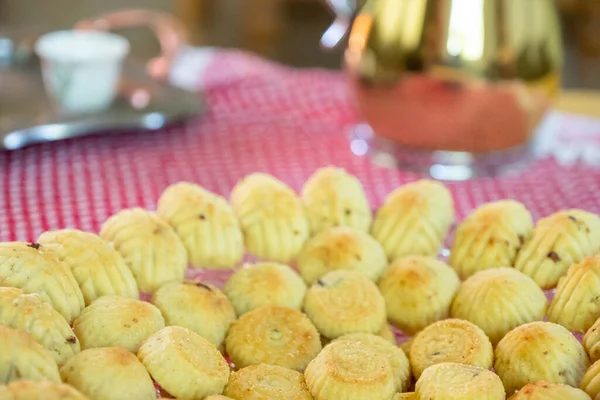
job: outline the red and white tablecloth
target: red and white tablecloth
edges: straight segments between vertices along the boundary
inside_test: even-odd
[[[269,172],[298,189],[316,168],[331,164],[344,167],[361,179],[375,208],[389,192],[402,183],[419,178],[410,172],[383,169],[351,153],[347,136],[348,126],[358,120],[342,73],[319,70],[297,70],[273,64],[241,52],[217,51],[210,59],[197,57],[202,68],[183,68],[179,78],[202,89],[210,106],[209,114],[188,123],[153,132],[133,132],[91,137],[39,145],[11,152],[0,153],[0,240],[32,240],[45,230],[70,227],[96,232],[107,217],[120,209],[135,206],[153,209],[163,188],[180,180],[195,182],[226,196],[238,179],[254,171]],[[503,198],[513,198],[524,202],[537,219],[562,208],[577,207],[600,213],[600,122],[574,116],[555,114],[547,121],[546,136],[540,148],[540,160],[518,175],[449,184],[454,195],[459,219],[480,203]]]

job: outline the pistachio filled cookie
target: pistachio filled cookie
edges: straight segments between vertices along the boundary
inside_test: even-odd
[[[304,300],[304,310],[323,336],[333,339],[346,334],[355,333],[377,333],[386,325],[385,308],[385,301],[374,283],[357,272],[344,270],[339,270],[328,273],[316,282],[308,291]]]
[[[244,253],[243,238],[240,227],[231,207],[226,199],[213,193],[198,185],[186,182],[181,182],[169,186],[162,194],[158,202],[157,214],[172,226],[186,248],[189,260],[192,265],[211,269],[227,269],[235,267],[241,260]]]
[[[307,181],[303,187],[301,197],[311,229],[313,235],[331,227],[344,226],[352,227],[363,232],[368,232],[370,228],[372,217],[370,205],[360,181],[355,177],[342,168],[329,166],[317,170]]]
[[[302,373],[275,365],[260,364],[246,367],[236,372],[232,373],[226,388],[224,394],[231,398],[238,400],[261,400],[265,399],[274,400],[313,400],[306,385],[304,377]]]
[[[256,309],[245,314],[232,324],[226,339],[226,351],[237,368],[243,368],[250,365],[265,364],[277,365],[301,372],[305,369],[307,364],[321,351],[321,344],[319,333],[307,316],[295,309],[275,306],[267,306]]]

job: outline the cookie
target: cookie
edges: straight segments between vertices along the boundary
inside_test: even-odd
[[[246,249],[252,254],[261,259],[283,263],[288,263],[294,260],[297,256],[309,235],[309,226],[301,201],[293,190],[284,183],[269,175],[260,173],[254,173],[240,180],[233,189],[230,198],[230,202],[241,227],[244,238]]]
[[[81,290],[86,306],[101,296],[113,295],[139,299],[139,294],[137,284],[131,272],[120,255],[116,252],[112,246],[94,234],[73,229],[65,229],[57,231],[45,232],[38,238],[38,242],[55,253],[59,260],[70,268]]]
[[[191,331],[182,327],[171,326],[163,329],[149,337],[141,346],[137,355],[155,381],[170,394],[182,400],[189,400],[202,399],[208,396],[222,393],[228,380],[230,371],[227,362],[213,344]]]
[[[509,398],[509,400],[591,400],[587,394],[581,390],[567,385],[561,384],[551,383],[543,381],[538,381],[538,382],[527,384],[519,391]]]
[[[343,226],[352,227],[363,232],[368,232],[371,226],[372,214],[370,206],[362,185],[358,179],[342,168],[329,166],[317,170],[306,182],[301,193],[301,197],[311,229],[313,235],[332,227]]]
[[[286,400],[290,399],[299,400],[311,400],[313,399],[308,390],[302,373],[275,365],[260,364],[246,367],[236,372],[232,373],[224,393],[228,397],[241,400],[261,400],[265,399],[274,400]]]
[[[595,214],[576,209],[561,211],[540,220],[536,225],[532,235],[525,243],[519,253],[515,262],[515,268],[529,276],[543,289],[550,289],[556,286],[560,278],[566,274],[569,266],[580,262],[585,258],[600,252],[600,218]]]
[[[297,273],[286,265],[270,262],[261,262],[254,264],[248,264],[230,277],[224,287],[224,292],[232,303],[238,316],[260,307],[271,305],[300,309],[307,289],[306,285]]]
[[[80,341],[82,349],[105,347],[121,347],[135,353],[143,341],[156,332],[164,328],[165,322],[158,308],[151,304],[143,301],[115,296],[106,296],[95,301],[85,309],[73,324],[73,329]]]
[[[600,360],[600,319],[595,321],[595,322],[585,334],[583,339],[583,343],[584,347],[592,362]]]
[[[154,213],[138,208],[133,209],[123,210],[109,218],[102,226],[100,236],[105,240],[113,244],[115,249],[119,252],[132,272],[138,284],[139,289],[144,292],[152,292],[165,283],[183,280],[185,271],[187,267],[187,250],[171,226]]]
[[[597,399],[600,398],[600,362],[596,361],[595,363],[591,365],[582,378],[580,382],[580,388],[588,395],[593,399]],[[567,398],[571,399],[570,397]]]
[[[180,238],[186,249],[190,263],[195,266],[211,269],[230,269],[239,264],[244,254],[243,238],[240,227],[231,207],[225,198],[217,195],[196,184],[185,182],[181,182],[169,186],[162,194],[158,202],[157,214],[170,224]]]
[[[451,308],[451,317],[469,321],[480,327],[486,334],[494,345],[498,343],[506,333],[519,326],[530,322],[543,320],[548,300],[543,292],[532,279],[513,268],[496,268],[479,272],[466,280],[459,289],[453,301]]]
[[[86,349],[70,359],[59,371],[63,382],[72,386],[87,396],[95,400],[127,400],[131,399],[156,400],[156,389],[152,380],[145,368],[135,355],[122,348],[116,347]]]
[[[454,270],[444,263],[434,258],[419,256],[409,256],[395,261],[383,275],[379,282],[379,288],[385,300],[388,320],[395,326],[409,334],[414,334],[434,322],[448,317],[451,302],[460,284],[459,278]]]
[[[39,381],[21,380],[10,383],[6,386],[0,386],[0,400],[88,400],[88,398],[70,386],[59,382],[45,381]]]
[[[37,243],[9,242],[0,244],[0,286],[21,288],[26,293],[38,293],[44,301],[49,302],[69,323],[78,316],[84,307],[84,299],[81,291],[70,269],[58,260],[54,252]]]
[[[167,284],[158,289],[153,295],[152,302],[160,311],[165,320],[166,326],[181,326],[189,329],[206,339],[218,348],[222,345],[230,325],[236,318],[235,310],[227,297],[216,287],[207,283],[187,281],[182,283],[176,282]]]
[[[377,333],[385,326],[385,301],[374,283],[357,272],[345,270],[338,270],[330,272],[317,281],[307,292],[304,302],[304,310],[323,336],[333,339],[346,334],[355,333]]]
[[[449,190],[441,183],[429,180],[420,180],[400,187],[388,195],[383,204],[376,215],[372,230],[372,234],[382,245],[390,261],[400,257],[411,255],[436,256],[439,251],[454,217],[454,208],[452,196]]]
[[[482,270],[499,267],[513,266],[518,252],[532,232],[533,224],[532,216],[522,203],[512,200],[503,200],[482,205],[473,211],[458,227],[450,255],[449,262],[463,280]]]
[[[275,306],[267,306],[248,312],[233,323],[226,337],[226,351],[237,368],[244,368],[250,365],[265,364],[277,365],[301,372],[305,369],[307,364],[321,351],[321,344],[319,334],[316,328],[306,315],[295,309]]]
[[[24,294],[21,289],[6,287],[0,287],[0,324],[28,333],[35,340],[48,350],[57,364],[62,365],[68,359],[80,351],[80,343],[71,328],[62,315],[52,308],[50,304],[42,300],[40,294]]]
[[[387,258],[381,245],[367,233],[350,227],[334,227],[323,230],[308,241],[298,256],[297,263],[299,273],[308,285],[312,285],[320,278],[327,273],[334,270],[352,270],[360,273],[371,280],[376,282],[388,266]]]

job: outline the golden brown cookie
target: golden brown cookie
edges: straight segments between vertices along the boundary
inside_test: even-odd
[[[499,267],[512,266],[521,247],[529,237],[533,228],[533,222],[530,212],[520,203],[513,200],[503,200],[482,205],[473,211],[458,227],[450,256],[449,263],[458,273],[461,279],[465,279],[482,270]]]
[[[391,399],[395,391],[393,372],[388,358],[372,347],[355,341],[344,341],[340,340],[327,345],[323,350],[308,366],[305,373],[305,378],[309,389],[315,400],[334,400],[349,399],[374,400]]]
[[[351,333],[378,333],[385,324],[385,304],[384,299],[374,283],[357,272],[345,270],[331,271],[316,282],[307,292],[304,302],[304,310],[323,336],[332,339]]]
[[[309,226],[301,201],[293,190],[284,183],[269,175],[260,173],[254,173],[240,180],[233,189],[230,198],[230,202],[241,227],[246,247],[249,252],[262,259],[284,263],[288,263],[295,259],[309,235]]]
[[[532,279],[513,268],[496,268],[479,272],[463,282],[452,303],[451,312],[452,317],[469,321],[480,327],[487,335],[495,346],[506,333],[519,326],[529,322],[543,320],[547,304],[547,299],[543,292]]]
[[[508,333],[498,344],[495,350],[495,356],[494,369],[501,379],[508,394],[513,393],[528,384],[538,381],[544,381],[577,386],[589,365],[589,360],[582,346],[573,335],[566,328],[553,323],[540,321],[526,324],[518,327]]]
[[[80,351],[80,343],[71,328],[62,315],[57,312],[50,304],[42,300],[40,294],[24,294],[21,289],[9,287],[0,287],[0,324],[23,331],[27,333],[50,352],[58,365],[62,365],[65,361]]]
[[[132,352],[136,352],[143,341],[156,332],[164,328],[165,322],[158,308],[147,302],[118,296],[106,296],[95,301],[85,309],[73,324],[73,329],[80,341],[82,349],[105,347],[122,347]]]
[[[584,332],[589,329],[600,316],[600,255],[584,259],[581,263],[572,265],[568,270],[567,274],[559,280],[557,290],[548,309],[548,320],[564,326],[571,331],[576,332]]]
[[[155,306],[160,310],[167,326],[175,325],[188,328],[206,339],[218,348],[222,345],[230,325],[236,318],[235,310],[227,297],[218,289],[212,285],[200,282],[187,281],[182,283],[174,282],[164,285],[155,292],[152,301]]]
[[[9,242],[0,244],[0,286],[21,288],[26,293],[39,293],[43,300],[49,302],[69,323],[78,316],[84,307],[84,298],[75,278],[68,266],[58,261],[56,254],[38,243]]]
[[[426,369],[416,383],[416,398],[420,400],[505,400],[505,392],[502,382],[498,376],[489,370],[474,366],[456,363],[443,363],[436,364]]]
[[[260,364],[246,367],[236,372],[232,373],[226,388],[224,394],[234,399],[245,400],[261,400],[265,399],[274,400],[311,400],[313,399],[308,390],[302,373],[275,365]]]
[[[196,184],[185,182],[181,182],[169,186],[162,194],[158,202],[157,214],[171,225],[180,238],[187,250],[189,261],[193,266],[214,269],[226,269],[235,267],[241,260],[244,254],[243,238],[240,227],[231,207],[225,198],[217,195]]]
[[[596,361],[595,363],[591,365],[582,378],[580,382],[580,388],[588,394],[591,398],[596,399],[600,398],[600,362]]]
[[[171,326],[163,329],[148,338],[139,349],[137,355],[155,381],[170,394],[182,400],[189,400],[202,399],[208,396],[222,393],[228,380],[230,371],[228,364],[216,347],[205,339],[186,328]]]
[[[383,249],[379,243],[367,233],[350,227],[334,227],[323,230],[315,236],[308,240],[298,257],[297,263],[300,274],[307,284],[311,285],[328,272],[342,269],[355,271],[376,282],[388,265],[387,258]]]
[[[139,298],[139,294],[137,284],[131,272],[120,255],[116,252],[112,246],[94,234],[73,229],[65,229],[57,231],[45,232],[38,239],[38,243],[52,250],[61,262],[70,268],[83,294],[86,306],[101,296],[112,295],[135,298]]]
[[[454,270],[444,263],[434,258],[419,256],[409,256],[395,261],[384,274],[379,282],[379,288],[385,300],[388,320],[395,326],[407,333],[414,334],[435,321],[446,318],[449,314],[449,308],[452,300],[460,284],[459,278]]]
[[[468,321],[455,319],[439,321],[427,327],[416,335],[411,346],[410,359],[413,374],[418,379],[426,368],[436,364],[451,362],[476,366],[485,369],[491,369],[493,362],[493,348],[489,339],[481,329]]]
[[[45,380],[60,382],[60,377],[57,365],[49,351],[44,348],[29,335],[27,333],[0,325],[0,385],[23,379],[36,381]]]
[[[583,343],[584,347],[592,362],[600,360],[600,319],[598,319],[586,333],[583,339]]]
[[[59,382],[45,381],[39,381],[21,380],[10,383],[6,386],[0,386],[0,400],[88,400],[88,398],[70,386]]]
[[[515,267],[520,271],[531,277],[541,288],[546,289],[554,288],[561,277],[565,275],[570,265],[581,262],[585,257],[592,256],[600,251],[600,218],[596,214],[574,209],[561,211],[540,220],[536,225],[532,235],[520,251],[515,262]]]
[[[307,289],[306,285],[297,273],[286,265],[270,262],[261,262],[254,264],[247,264],[229,278],[224,287],[224,292],[232,303],[238,316],[242,315],[251,310],[265,306],[272,305],[300,309]]]
[[[306,366],[321,350],[321,344],[318,331],[306,315],[295,309],[275,306],[266,306],[246,313],[240,319],[233,323],[227,335],[226,342],[226,351],[237,368],[243,368],[250,365],[265,364],[277,365],[294,370],[302,372]]]
[[[122,348],[116,347],[86,349],[70,359],[60,370],[60,374],[64,383],[71,385],[82,393],[95,400],[125,400],[129,399],[150,400],[156,399],[156,389],[150,376],[143,365],[134,354]]]
[[[527,384],[519,391],[509,398],[509,400],[591,400],[587,394],[581,390],[567,385],[551,383],[543,381],[538,381],[538,382]]]
[[[411,370],[410,363],[407,357],[404,353],[402,349],[390,343],[381,337],[370,334],[362,333],[357,333],[353,334],[345,335],[335,340],[339,341],[345,340],[359,342],[377,350],[388,359],[392,368],[396,390],[400,392],[407,390],[411,379]]]
[[[416,393],[412,392],[408,392],[406,393],[396,393],[392,399],[393,400],[417,400]]]
[[[126,210],[122,210],[105,221],[101,228],[100,235],[103,239],[113,244],[115,249],[119,252],[132,272],[138,284],[139,289],[144,292],[152,292],[165,283],[176,281],[182,281],[188,264],[186,248],[170,225],[154,213],[140,208],[135,208]]]
[[[301,197],[311,229],[313,235],[331,227],[342,226],[352,227],[360,231],[368,232],[372,221],[372,215],[370,206],[362,185],[358,179],[342,168],[328,166],[317,170],[307,181],[303,187]]]
[[[403,256],[413,255],[436,256],[447,234],[449,228],[454,218],[454,207],[451,193],[444,185],[436,181],[428,180],[421,180],[401,186],[388,195],[384,203],[377,213],[372,230],[372,234],[382,245],[390,261]]]

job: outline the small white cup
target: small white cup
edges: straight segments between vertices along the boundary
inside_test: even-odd
[[[107,109],[113,101],[117,92],[117,87],[121,73],[123,61],[130,49],[129,42],[121,36],[111,33],[96,31],[87,31],[67,30],[49,33],[41,37],[36,43],[35,50],[42,62],[42,72],[45,85],[51,97],[62,107],[64,111],[76,113],[90,113],[97,112]]]

